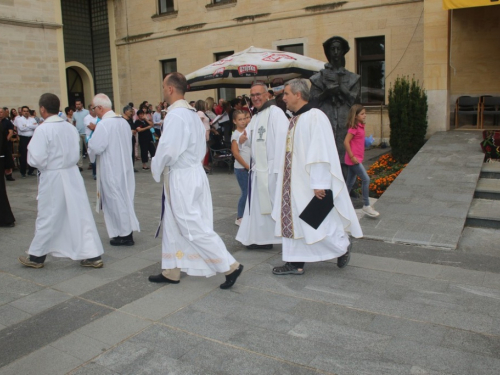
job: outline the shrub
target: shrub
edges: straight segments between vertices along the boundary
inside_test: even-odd
[[[399,163],[408,163],[424,144],[427,130],[427,110],[428,112],[427,97],[425,91],[419,86],[419,82],[412,78],[411,81],[406,77],[398,77],[396,81],[389,91],[389,99],[388,110],[391,130],[390,141],[393,156]]]

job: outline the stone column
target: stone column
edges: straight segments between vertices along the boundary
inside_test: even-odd
[[[432,134],[438,131],[448,130],[450,125],[449,82],[449,16],[448,11],[444,10],[442,6],[442,0],[424,0],[424,87],[427,93],[429,109],[428,110],[428,135]]]

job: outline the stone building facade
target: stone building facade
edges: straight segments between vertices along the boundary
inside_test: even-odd
[[[74,99],[69,86],[74,83],[75,71],[80,77],[85,102],[96,92],[105,92],[113,98],[117,110],[129,102],[139,103],[144,100],[157,104],[162,98],[161,81],[165,73],[175,70],[188,74],[229,54],[253,47],[294,51],[326,62],[321,44],[332,35],[341,35],[350,42],[351,50],[346,56],[346,68],[361,75],[364,80],[364,100],[369,112],[367,131],[378,140],[390,138],[386,107],[389,87],[399,75],[414,77],[422,83],[429,97],[429,134],[450,128],[455,100],[460,95],[500,95],[500,78],[494,73],[500,59],[499,30],[500,6],[493,6],[444,10],[442,0],[354,0],[333,2],[329,0],[125,0],[0,0],[0,31],[4,41],[0,46],[3,58],[0,78],[10,90],[0,92],[0,105],[17,106],[25,103],[34,107],[41,92],[50,91],[60,94],[65,104]],[[190,100],[221,96],[227,98],[245,93],[249,90],[223,91],[208,90],[187,93]],[[75,13],[82,15],[75,19]]]

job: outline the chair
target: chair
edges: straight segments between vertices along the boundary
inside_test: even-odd
[[[229,148],[225,148],[215,149],[211,147],[209,147],[210,152],[211,156],[211,165],[210,172],[208,173],[212,174],[213,169],[216,163],[222,162],[228,165],[228,173],[231,173],[231,168],[233,165],[233,156],[231,151]]]
[[[458,128],[459,118],[459,114],[468,115],[476,115],[476,120],[473,125],[479,125],[479,97],[462,96],[457,98],[455,111],[455,128]]]
[[[492,115],[494,118],[494,125],[497,125],[497,115],[500,115],[500,97],[496,97],[484,96],[480,106],[480,125],[482,129],[484,126],[484,115]]]

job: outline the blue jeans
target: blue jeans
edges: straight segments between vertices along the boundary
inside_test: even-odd
[[[367,173],[363,165],[361,164],[356,165],[348,165],[348,171],[346,183],[347,191],[350,192],[356,180],[356,177],[359,176],[362,181],[362,190],[363,202],[364,206],[370,206],[369,197],[369,190],[370,178]]]
[[[247,197],[248,185],[248,172],[246,169],[242,168],[235,168],[234,171],[239,185],[241,190],[241,194],[240,198],[238,202],[238,210],[237,217],[240,218],[243,216]]]

